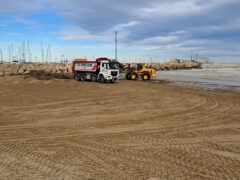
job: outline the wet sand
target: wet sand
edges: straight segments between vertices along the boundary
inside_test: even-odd
[[[175,85],[194,87],[201,88],[207,90],[220,90],[218,89],[233,90],[240,91],[240,64],[203,64],[202,67],[203,69],[182,70],[168,71],[161,71],[157,72],[157,80],[166,80]]]

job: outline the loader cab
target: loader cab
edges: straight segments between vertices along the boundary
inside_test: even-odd
[[[136,66],[137,71],[141,71],[143,68],[143,64],[137,64],[137,68]]]

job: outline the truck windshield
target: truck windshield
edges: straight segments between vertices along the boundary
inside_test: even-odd
[[[119,63],[117,62],[109,62],[110,69],[119,69]]]

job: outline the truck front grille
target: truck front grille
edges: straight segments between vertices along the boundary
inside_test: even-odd
[[[113,76],[117,76],[118,75],[118,71],[112,71],[111,74]]]

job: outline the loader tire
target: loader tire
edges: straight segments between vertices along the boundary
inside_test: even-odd
[[[117,80],[113,79],[109,81],[112,83],[115,83],[116,81]]]
[[[142,75],[142,79],[143,81],[150,80],[150,75],[147,73],[146,73]]]
[[[136,73],[132,73],[129,75],[131,80],[137,80],[138,76]]]
[[[130,80],[129,73],[127,73],[126,76],[125,76],[127,80]]]

